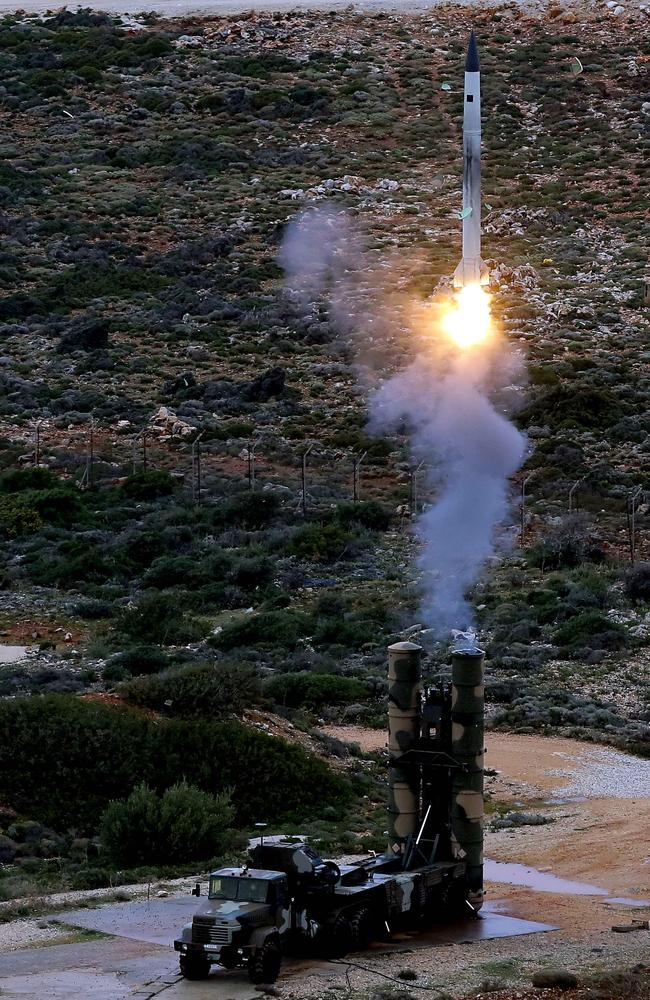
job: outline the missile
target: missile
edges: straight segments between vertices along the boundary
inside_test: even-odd
[[[468,47],[465,68],[464,89],[463,142],[463,209],[461,213],[462,225],[462,257],[453,277],[454,288],[462,288],[471,284],[489,284],[489,272],[481,257],[481,118],[480,67],[476,37],[472,30]]]

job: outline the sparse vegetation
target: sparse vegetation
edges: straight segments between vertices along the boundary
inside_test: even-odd
[[[0,21],[3,106],[17,121],[0,164],[0,322],[4,343],[0,369],[0,541],[3,630],[34,647],[33,659],[0,667],[0,794],[42,829],[35,858],[70,849],[70,826],[90,835],[69,873],[77,884],[115,884],[115,864],[148,864],[125,849],[100,859],[93,843],[110,799],[155,812],[182,776],[188,798],[233,792],[234,824],[324,816],[316,833],[323,843],[343,843],[335,824],[353,792],[318,761],[236,722],[245,708],[273,709],[307,732],[319,717],[384,725],[384,645],[420,619],[409,508],[427,506],[436,495],[412,469],[403,432],[387,440],[370,436],[355,361],[381,376],[413,355],[400,300],[426,301],[457,265],[459,90],[439,87],[462,67],[465,27],[455,12],[442,8],[401,19],[341,12],[328,14],[326,45],[320,18],[279,14],[251,33],[223,17],[193,45],[173,21],[132,32],[104,13],[62,10],[41,20],[14,12]],[[510,549],[470,594],[488,653],[488,693],[501,727],[602,739],[647,753],[648,718],[641,661],[650,642],[648,540],[647,318],[640,297],[649,236],[642,178],[648,144],[638,137],[648,42],[635,37],[634,59],[620,18],[591,30],[531,19],[523,11],[473,13],[490,73],[485,76],[485,252],[500,275],[492,289],[496,319],[527,357],[530,385],[515,419],[528,433],[532,450],[512,497],[527,478],[522,547]],[[319,295],[287,295],[277,254],[287,223],[304,204],[326,200],[360,214],[370,253],[354,262],[361,280],[334,312]],[[320,749],[350,765],[355,792],[362,783],[344,748],[320,736]],[[379,325],[366,316],[384,281],[391,291]],[[20,844],[1,819],[0,860]],[[257,775],[254,789],[244,785],[237,762],[245,756]],[[578,42],[584,71],[574,77],[567,67]],[[156,854],[158,867],[174,851],[170,842]]]

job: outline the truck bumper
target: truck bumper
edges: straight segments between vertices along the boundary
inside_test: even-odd
[[[187,942],[177,938],[174,942],[174,947],[175,951],[185,954],[191,954],[195,955],[202,954],[211,962],[218,962],[220,953],[220,949],[210,948],[203,944],[197,943]]]

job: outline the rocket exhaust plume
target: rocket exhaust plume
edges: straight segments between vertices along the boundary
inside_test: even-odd
[[[475,36],[471,38],[465,77],[463,255],[454,275],[455,298],[443,308],[433,300],[411,310],[410,329],[422,346],[414,361],[374,389],[370,397],[370,431],[377,434],[409,433],[413,460],[426,464],[428,483],[436,499],[417,519],[415,530],[421,543],[423,618],[444,639],[455,630],[472,630],[473,615],[465,595],[495,550],[495,532],[508,513],[508,479],[519,467],[525,455],[525,438],[506,418],[502,401],[521,364],[496,329],[490,314],[490,298],[484,288],[489,276],[480,254],[480,76]],[[385,270],[372,293],[375,323],[367,321],[373,310],[351,312],[350,302],[357,300],[361,280],[354,275],[364,252],[347,216],[326,206],[308,210],[288,228],[281,255],[292,288],[301,287],[307,295],[328,293],[331,315],[345,333],[365,334],[368,341],[380,326],[386,283]],[[357,340],[360,355],[364,352],[363,336]]]
[[[419,563],[423,573],[423,617],[442,637],[454,629],[470,629],[474,620],[465,594],[494,550],[494,530],[505,519],[508,508],[508,477],[515,472],[524,457],[525,439],[489,399],[492,375],[484,361],[471,355],[458,353],[447,370],[439,368],[439,359],[421,356],[406,369],[384,383],[371,399],[371,430],[377,433],[393,433],[406,422],[415,459],[427,462],[429,486],[437,491],[435,502],[418,517],[415,529],[422,546]]]

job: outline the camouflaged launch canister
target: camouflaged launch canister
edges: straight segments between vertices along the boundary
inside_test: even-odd
[[[398,642],[388,647],[389,749],[390,766],[389,775],[389,803],[388,807],[390,843],[402,850],[408,837],[417,833],[419,817],[420,781],[418,768],[411,767],[400,769],[399,758],[420,737],[421,717],[421,647],[411,642]]]
[[[481,905],[483,897],[483,826],[484,804],[483,792],[484,774],[484,692],[483,668],[484,652],[476,648],[456,650],[452,654],[452,755],[462,767],[454,770],[452,796],[452,854],[467,865],[468,900],[476,909]]]

